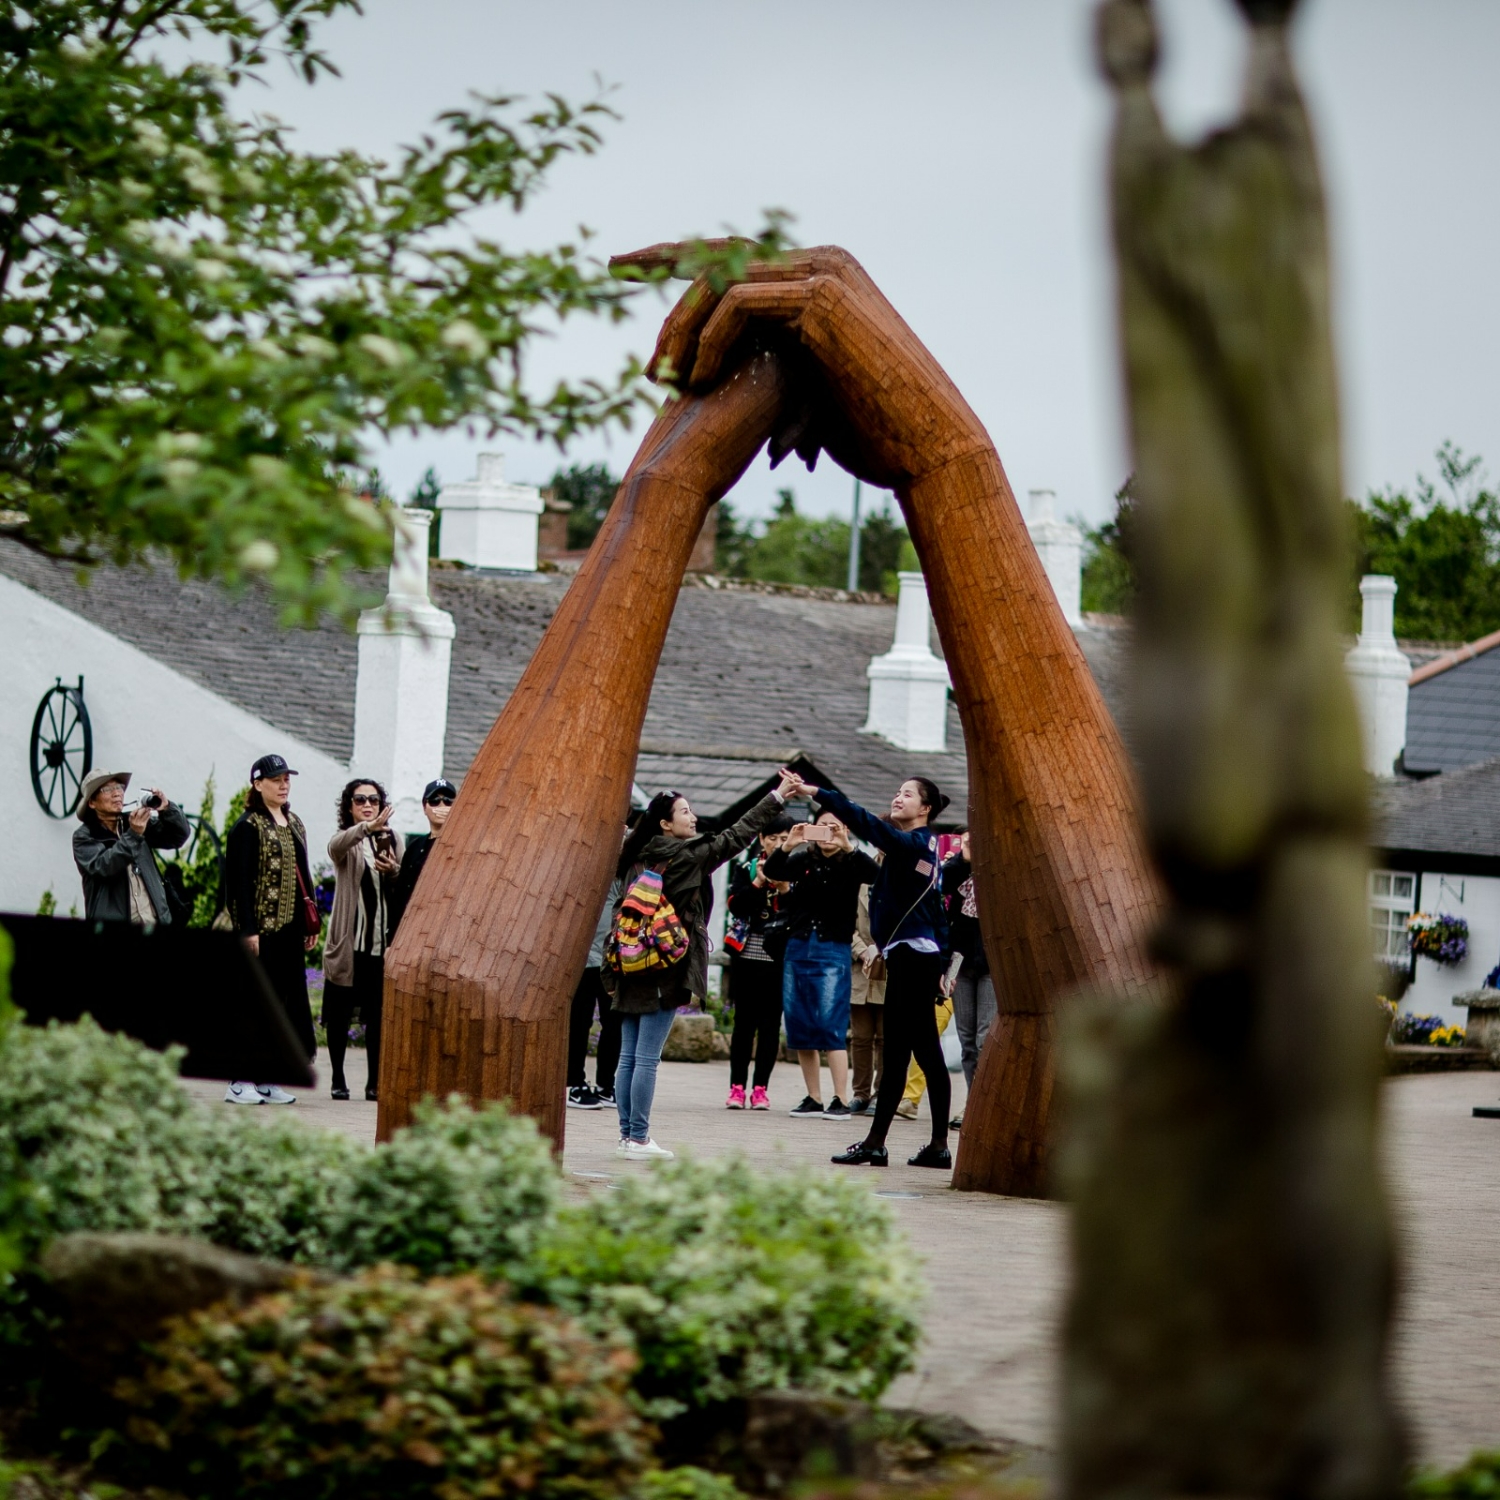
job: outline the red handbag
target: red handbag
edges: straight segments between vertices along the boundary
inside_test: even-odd
[[[303,906],[304,920],[307,934],[316,937],[321,932],[322,918],[321,911],[313,897],[307,892],[299,865],[297,871],[297,882],[298,892]]]

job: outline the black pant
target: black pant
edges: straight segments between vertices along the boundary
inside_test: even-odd
[[[258,956],[260,965],[280,1003],[295,1036],[311,1062],[316,1056],[316,1044],[306,980],[306,953],[303,942],[304,931],[300,918],[281,930],[260,935]]]
[[[357,953],[353,957],[353,984],[348,986],[332,983],[325,984],[323,1014],[334,1089],[347,1087],[344,1071],[348,1034],[356,1009],[364,1026],[368,1068],[367,1089],[378,1088],[383,1008],[383,958]]]
[[[867,1137],[868,1144],[882,1146],[905,1089],[909,1064],[913,1056],[925,1076],[933,1121],[932,1136],[935,1143],[946,1144],[951,1100],[951,1086],[936,1023],[936,1003],[946,963],[942,954],[919,953],[908,946],[899,946],[886,953],[887,974],[882,1072],[873,1125]]]
[[[597,1006],[601,1027],[595,1066],[596,1087],[601,1091],[612,1092],[620,1052],[622,1015],[611,1006],[608,996],[602,987],[600,969],[592,966],[585,968],[571,1001],[567,1083],[568,1088],[586,1087],[585,1067],[589,1038]]]
[[[779,1052],[782,1015],[782,983],[783,967],[779,962],[735,959],[729,964],[729,994],[734,1012],[731,1046],[731,1084],[743,1087],[747,1084],[752,1047],[755,1055],[754,1086],[767,1087]]]

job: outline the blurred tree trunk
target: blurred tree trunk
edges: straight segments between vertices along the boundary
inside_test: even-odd
[[[1101,61],[1117,95],[1112,177],[1122,343],[1139,512],[1134,706],[1149,836],[1171,903],[1154,943],[1165,977],[1155,1002],[1079,1008],[1064,1051],[1071,1125],[1062,1165],[1073,1198],[1076,1278],[1066,1332],[1065,1474],[1072,1497],[1202,1494],[1374,1497],[1398,1492],[1402,1445],[1384,1374],[1393,1274],[1391,1235],[1376,1154],[1381,1030],[1374,1018],[1365,901],[1366,811],[1358,725],[1336,635],[1345,561],[1324,211],[1314,147],[1290,60],[1285,28],[1293,0],[1239,0],[1252,25],[1243,118],[1190,150],[1165,133],[1150,91],[1157,44],[1149,0],[1106,0],[1099,13]]]

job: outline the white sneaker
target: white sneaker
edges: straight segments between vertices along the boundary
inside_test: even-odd
[[[652,1139],[643,1144],[630,1141],[626,1141],[626,1149],[623,1154],[630,1160],[670,1160],[675,1158],[675,1152],[661,1147]]]
[[[231,1082],[226,1092],[224,1102],[230,1104],[261,1105],[266,1102],[252,1083]]]
[[[615,1150],[615,1156],[624,1158],[629,1156],[631,1143],[627,1138],[621,1138]]]
[[[296,1097],[284,1091],[280,1087],[274,1085],[255,1085],[256,1092],[265,1103],[279,1105],[288,1105],[296,1103]]]

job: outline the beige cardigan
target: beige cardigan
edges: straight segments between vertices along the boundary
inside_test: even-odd
[[[363,842],[373,831],[369,823],[357,822],[349,828],[336,832],[328,843],[328,853],[335,870],[335,893],[325,941],[323,969],[326,981],[346,986],[353,984],[353,946],[357,906],[364,867]],[[400,833],[391,830],[395,840],[395,857],[399,861],[404,850],[404,841]],[[376,876],[385,882],[387,901],[395,876]]]
[[[869,896],[870,886],[860,887],[858,899],[856,927],[851,946],[853,965],[851,980],[851,1005],[867,1004],[880,1005],[884,1003],[886,983],[884,978],[870,979],[863,970],[862,959],[867,949],[874,948],[869,921]]]

